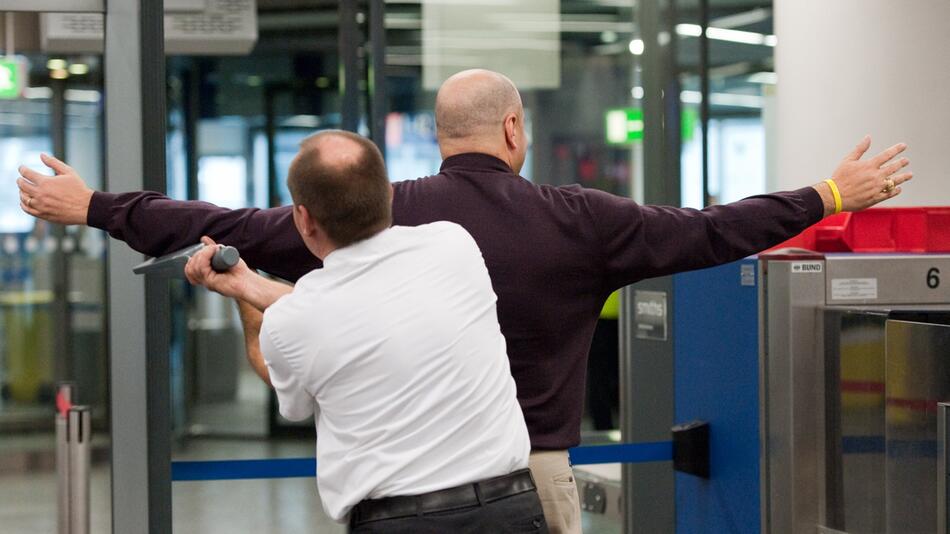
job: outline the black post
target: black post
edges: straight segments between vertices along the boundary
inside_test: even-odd
[[[63,246],[66,235],[65,226],[50,223],[50,232],[57,244],[51,255],[52,285],[53,294],[52,313],[53,337],[52,342],[55,380],[61,381],[75,378],[76,365],[72,356],[71,318],[68,299],[69,291],[69,260]],[[53,156],[63,161],[67,160],[66,147],[66,114],[65,95],[66,85],[65,80],[50,80],[52,92],[50,111],[50,126]]]
[[[110,241],[108,259],[108,296],[109,306],[112,499],[112,532],[134,532],[167,533],[172,531],[170,421],[168,285],[148,277],[143,280],[132,272],[132,266],[141,261],[141,256],[123,244]],[[109,0],[105,17],[105,53],[106,185],[112,191],[150,189],[165,192],[166,86],[164,44],[164,13],[162,0]]]
[[[341,129],[356,132],[359,122],[359,52],[360,40],[358,19],[358,0],[339,0],[339,23],[338,34],[340,70],[341,71],[339,88],[341,99]]]
[[[166,533],[172,530],[171,473],[171,417],[169,352],[170,338],[170,310],[168,281],[155,276],[147,276],[145,282],[146,322],[149,326],[146,330],[146,388],[148,483],[148,533]],[[142,91],[141,105],[143,186],[147,190],[164,192],[167,186],[165,153],[166,121],[166,61],[164,51],[164,0],[139,0],[139,13],[141,61],[140,76]]]
[[[184,75],[183,116],[183,128],[186,162],[186,198],[191,199],[197,199],[199,194],[198,179],[198,125],[200,109],[201,68],[197,60],[191,60]]]
[[[662,10],[666,3],[659,0],[643,0],[637,4],[637,20],[645,46],[641,59],[644,94],[642,101],[644,120],[644,137],[643,141],[644,157],[644,202],[651,204],[678,205],[680,201],[678,167],[672,160],[678,161],[679,154],[671,155],[668,128],[680,128],[678,124],[670,126],[670,120],[678,117],[678,94],[672,94],[671,88],[676,87],[673,72],[673,60],[669,52],[669,45],[660,45],[661,31],[675,36],[674,29],[668,20],[669,10],[665,18]],[[677,129],[672,135],[678,137],[679,133]]]
[[[675,58],[671,51],[676,40],[673,2],[662,0],[639,0],[634,8],[635,20],[644,43],[644,51],[641,57],[643,89],[644,137],[643,141],[644,201],[651,204],[679,205],[680,201],[679,150],[679,111],[680,107]],[[630,287],[624,289],[620,317],[621,429],[624,442],[655,441],[667,438],[673,419],[673,392],[672,345],[668,343],[639,343],[633,334],[633,320],[636,292]],[[630,534],[675,531],[675,492],[673,472],[668,463],[650,464],[626,464],[622,466],[622,491],[623,533]],[[639,290],[659,291],[671,295],[671,277],[643,281],[635,287]],[[661,39],[663,33],[671,38]]]
[[[371,137],[385,157],[386,119],[388,112],[385,67],[386,38],[384,21],[385,17],[385,0],[369,0],[369,36],[371,48],[370,62],[371,116]]]
[[[709,23],[709,0],[699,0],[701,34],[700,39],[700,65],[699,72],[701,88],[700,119],[701,123],[702,165],[702,183],[703,201],[704,207],[712,202],[709,186],[709,134],[710,100],[709,64],[710,60],[709,41],[707,34]]]
[[[277,88],[273,86],[266,86],[264,92],[265,136],[267,141],[268,187],[268,207],[278,207],[281,203],[279,191],[276,162],[276,104],[275,104]]]

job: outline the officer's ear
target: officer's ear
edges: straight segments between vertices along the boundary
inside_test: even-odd
[[[314,237],[317,232],[318,225],[315,220],[311,217],[307,209],[302,205],[295,204],[293,207],[293,217],[296,228],[301,235],[305,237]]]

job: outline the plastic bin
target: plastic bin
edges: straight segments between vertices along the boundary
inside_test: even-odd
[[[930,253],[950,252],[950,207],[912,207],[908,208],[875,208],[853,213],[844,213],[828,217],[791,239],[768,250],[791,247],[802,248],[819,252],[854,252],[877,253],[899,252]]]

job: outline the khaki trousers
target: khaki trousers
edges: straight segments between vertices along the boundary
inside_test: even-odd
[[[529,467],[539,494],[545,518],[550,534],[581,534],[581,520],[578,490],[566,449],[557,451],[535,451],[530,454]]]

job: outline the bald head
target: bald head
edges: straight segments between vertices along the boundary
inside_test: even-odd
[[[436,121],[439,140],[480,139],[489,136],[501,136],[504,117],[510,113],[516,113],[519,117],[523,115],[522,101],[519,93],[513,82],[504,75],[488,70],[474,69],[460,72],[447,79],[440,88],[436,100]]]
[[[326,233],[336,246],[344,247],[373,235],[391,224],[391,191],[382,155],[376,146],[367,139],[353,133],[337,130],[320,132],[301,142],[301,149],[291,165],[287,180],[294,204],[305,208],[309,215]]]

